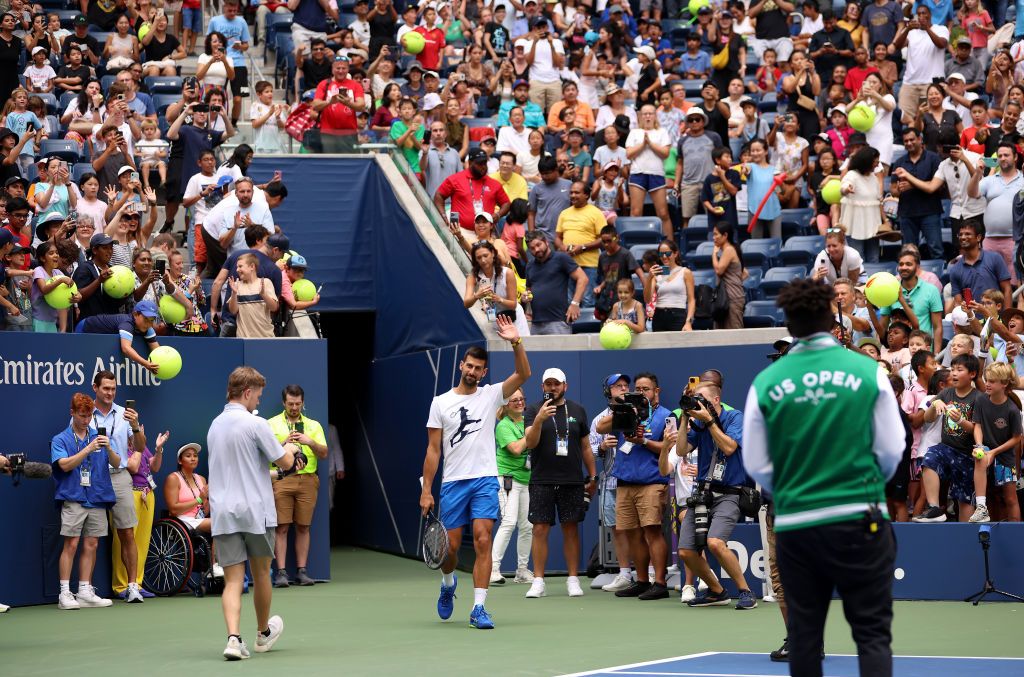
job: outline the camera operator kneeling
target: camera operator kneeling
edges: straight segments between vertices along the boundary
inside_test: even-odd
[[[679,435],[677,450],[680,456],[698,449],[698,471],[696,487],[688,502],[689,508],[680,527],[679,544],[686,566],[708,584],[708,589],[686,604],[692,607],[721,606],[730,604],[730,597],[699,552],[706,546],[738,586],[740,594],[735,608],[740,610],[756,608],[757,602],[746,583],[736,555],[726,545],[740,516],[740,497],[746,478],[741,456],[741,441],[744,415],[738,410],[723,410],[721,403],[721,390],[710,382],[700,382],[692,395],[684,395],[680,402],[687,431],[686,437]]]

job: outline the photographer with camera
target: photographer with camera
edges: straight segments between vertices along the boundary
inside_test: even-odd
[[[543,373],[542,384],[544,393],[542,402],[530,405],[523,414],[527,426],[524,439],[529,450],[532,469],[529,488],[529,521],[534,525],[532,551],[534,566],[534,579],[525,597],[536,598],[547,596],[544,577],[548,548],[548,536],[557,516],[562,529],[564,555],[568,569],[567,590],[570,598],[584,595],[578,578],[580,554],[578,523],[584,519],[590,500],[597,488],[596,465],[590,445],[586,411],[581,405],[565,398],[567,387],[564,371],[550,367]],[[588,475],[582,477],[581,462]]]
[[[721,389],[711,382],[700,382],[691,394],[683,394],[680,404],[687,433],[685,440],[680,435],[676,452],[681,456],[698,449],[698,466],[697,483],[687,503],[689,508],[680,527],[679,546],[686,566],[708,584],[708,589],[687,604],[692,607],[723,606],[730,604],[730,597],[700,553],[706,546],[739,588],[739,598],[734,608],[739,610],[754,609],[758,604],[747,584],[735,555],[726,545],[741,514],[741,499],[747,479],[743,466],[741,447],[744,414],[736,409],[726,410],[721,406]]]
[[[611,406],[612,413],[597,424],[597,430],[602,433],[613,432],[617,437],[620,454],[612,473],[617,481],[616,522],[618,529],[627,532],[631,556],[636,566],[637,580],[629,587],[615,593],[617,597],[637,597],[642,600],[664,599],[669,596],[665,580],[668,556],[668,546],[662,533],[663,510],[668,501],[667,478],[659,470],[659,458],[665,436],[669,444],[675,444],[676,423],[669,410],[659,404],[660,387],[654,373],[642,372],[634,378],[636,392],[620,396]],[[650,582],[648,565],[654,565],[654,582]]]

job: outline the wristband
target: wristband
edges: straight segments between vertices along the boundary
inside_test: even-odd
[[[521,345],[523,341],[521,337],[519,337],[513,341],[510,342],[510,346],[515,347]]]
[[[197,501],[199,506],[203,505],[203,500],[201,496],[197,496],[195,500]]]
[[[571,305],[580,306],[580,302],[575,300],[574,300],[570,302]]]

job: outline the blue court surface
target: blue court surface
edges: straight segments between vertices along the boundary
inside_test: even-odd
[[[636,676],[692,677],[772,677],[789,675],[788,663],[772,663],[766,654],[730,652],[707,652],[673,658],[613,667],[561,676],[566,677],[613,677]],[[901,677],[1018,677],[1024,674],[1024,658],[964,657],[898,656],[894,658],[894,675]],[[856,656],[846,655],[827,655],[823,663],[824,677],[855,677],[859,675]]]

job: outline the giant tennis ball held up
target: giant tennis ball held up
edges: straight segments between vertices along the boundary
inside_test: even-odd
[[[872,129],[876,120],[876,113],[869,107],[862,104],[857,104],[848,114],[848,123],[855,131],[866,133]]]
[[[403,36],[401,42],[406,52],[413,55],[416,55],[422,52],[425,46],[425,40],[423,35],[414,31],[408,31]]]
[[[599,340],[603,348],[610,350],[621,350],[629,347],[632,339],[632,332],[627,326],[617,323],[611,322],[604,325],[599,334]]]
[[[165,322],[172,324],[178,324],[184,321],[187,313],[187,309],[184,305],[168,294],[166,294],[161,297],[159,304],[160,313]]]
[[[124,298],[134,291],[135,285],[135,276],[132,270],[125,266],[120,265],[116,265],[109,268],[112,274],[110,278],[103,282],[103,289],[106,294],[114,298]]]
[[[822,196],[827,204],[831,205],[838,204],[840,201],[842,196],[841,191],[841,183],[838,177],[825,182],[821,189]]]
[[[168,346],[159,346],[151,352],[149,357],[150,361],[156,363],[158,367],[156,377],[162,380],[166,380],[173,379],[180,371],[182,367],[182,359],[180,353],[172,347]]]
[[[867,300],[878,309],[890,306],[898,301],[900,290],[900,280],[892,274],[887,272],[877,272],[869,277],[866,283],[864,291]]]
[[[301,302],[305,302],[312,301],[316,295],[316,287],[310,280],[304,279],[298,279],[292,285],[292,289],[295,300]]]
[[[58,310],[67,308],[71,306],[71,300],[72,296],[78,293],[77,285],[73,283],[69,286],[63,283],[58,285],[52,290],[44,296],[46,302],[50,307]]]

